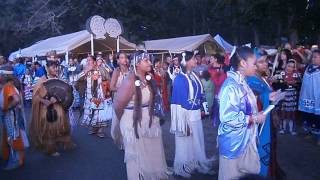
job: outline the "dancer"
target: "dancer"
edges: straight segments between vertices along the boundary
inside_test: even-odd
[[[163,81],[162,92],[163,103],[166,111],[170,111],[170,107],[171,85],[172,87],[171,83],[172,83],[170,78],[168,72],[167,73],[168,67],[169,67],[167,62],[163,62],[162,65],[162,83]]]
[[[125,53],[121,52],[117,54],[117,60],[118,66],[113,72],[110,84],[110,88],[113,93],[113,97],[115,97],[118,89],[120,86],[122,82],[127,76],[129,72],[129,68],[128,64],[129,64],[128,60],[128,56]],[[111,135],[116,145],[118,145],[121,150],[123,147],[123,143],[122,136],[120,130],[120,125],[116,115],[114,112],[112,116]]]
[[[192,52],[187,52],[183,54],[182,65],[182,72],[177,75],[173,83],[173,89],[171,107],[171,125],[170,132],[175,134],[175,142],[176,146],[174,164],[174,170],[175,174],[188,178],[190,178],[192,173],[196,170],[201,173],[210,173],[210,163],[206,157],[205,150],[203,128],[201,117],[201,110],[202,102],[201,102],[204,91],[201,81],[193,71],[193,69],[196,65],[195,54]]]
[[[87,66],[83,72],[79,74],[79,81],[85,81],[86,88],[85,95],[84,110],[84,114],[83,118],[82,125],[90,127],[88,134],[92,135],[95,134],[101,138],[105,138],[105,129],[111,120],[112,116],[112,108],[111,93],[109,89],[109,73],[103,65],[103,61],[100,57],[96,62],[95,56],[89,56]]]
[[[162,137],[162,133],[158,117],[154,116],[154,98],[155,90],[151,84],[151,76],[146,74],[151,71],[151,64],[149,55],[143,52],[137,52],[132,61],[132,65],[136,71],[131,73],[130,73],[117,90],[117,94],[114,101],[114,107],[117,117],[120,121],[120,127],[123,138],[125,154],[125,160],[127,171],[127,175],[129,180],[143,179],[150,180],[168,179],[167,168],[163,146]]]
[[[259,140],[258,149],[260,160],[261,167],[260,174],[262,176],[267,176],[276,177],[278,171],[282,171],[278,165],[276,157],[276,140],[277,130],[276,123],[271,120],[273,120],[271,114],[268,114],[262,130],[259,136]],[[278,95],[278,91],[273,92],[271,85],[267,80],[269,72],[267,58],[267,54],[264,50],[255,49],[255,54],[257,58],[257,64],[256,62],[257,69],[256,74],[252,76],[247,77],[247,82],[249,86],[253,91],[258,98],[257,99],[258,110],[260,111],[264,110],[272,103],[270,100]]]
[[[23,166],[25,157],[24,149],[28,146],[28,142],[25,131],[26,129],[26,125],[24,117],[22,98],[21,92],[19,90],[21,85],[18,79],[14,77],[13,68],[9,66],[5,66],[0,68],[0,79],[2,88],[0,94],[0,104],[1,118],[3,125],[2,148],[2,159],[6,161],[6,165],[4,170],[11,170]]]
[[[122,53],[117,54],[117,58],[118,66],[113,72],[110,84],[110,89],[115,93],[116,93],[118,88],[120,87],[121,83],[128,74],[129,70],[128,61],[128,56],[124,53],[120,52]]]
[[[255,75],[256,71],[256,58],[252,50],[247,47],[236,48],[234,55],[231,58],[230,62],[231,66],[231,70],[227,74],[227,78],[222,86],[219,96],[220,104],[220,123],[218,131],[219,161],[219,180],[225,180],[236,179],[245,174],[246,173],[259,174],[260,170],[260,161],[256,143],[257,128],[257,124],[261,124],[264,123],[266,117],[262,112],[258,112],[257,101],[255,95],[246,82],[245,77]]]
[[[76,61],[78,60],[70,58],[67,67],[65,67],[66,76],[68,80],[68,82],[73,88],[74,102],[72,106],[73,109],[78,108],[80,107],[81,103],[80,95],[78,90],[75,87],[76,82],[77,78],[77,75],[81,72],[80,67],[80,65],[76,64]]]
[[[35,147],[39,149],[52,156],[59,156],[60,154],[58,151],[58,145],[63,145],[64,149],[71,149],[75,147],[71,139],[71,130],[68,113],[68,108],[63,105],[65,99],[72,99],[72,97],[57,97],[60,96],[65,96],[67,95],[72,96],[72,87],[66,83],[58,79],[58,62],[54,60],[47,60],[46,67],[47,74],[39,79],[33,90],[32,105],[32,115],[30,127],[30,135],[31,141]],[[52,80],[56,80],[61,83],[57,86],[63,88],[56,92],[56,95],[49,94],[49,91],[52,91],[53,87],[49,87],[48,82]]]

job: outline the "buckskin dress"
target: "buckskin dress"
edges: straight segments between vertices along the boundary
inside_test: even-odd
[[[120,121],[120,128],[123,138],[125,153],[125,160],[127,171],[127,175],[129,180],[135,180],[140,179],[151,180],[166,179],[168,178],[166,173],[167,167],[163,146],[161,127],[160,126],[158,117],[153,117],[152,126],[149,129],[149,122],[150,118],[149,113],[149,105],[150,93],[149,89],[145,87],[146,88],[141,89],[142,93],[142,117],[141,124],[138,125],[138,130],[139,138],[136,138],[134,129],[133,124],[133,112],[134,100],[135,96],[133,96],[131,100],[125,109]]]

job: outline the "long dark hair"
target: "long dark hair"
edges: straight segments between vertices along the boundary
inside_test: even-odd
[[[135,133],[136,138],[138,138],[139,140],[138,125],[141,125],[142,115],[142,94],[141,87],[139,86],[135,86],[134,106],[133,113],[133,125]],[[149,117],[150,115],[149,124],[149,128],[151,127],[153,119],[154,111],[154,105],[155,91],[156,91],[152,83],[153,80],[149,80],[151,81],[147,81],[147,89],[148,87],[150,92],[149,109]],[[140,79],[136,74],[135,76],[135,80],[140,80]]]
[[[287,57],[287,61],[290,59],[292,59],[292,52],[291,54],[290,50],[286,49],[282,49],[281,52],[282,53],[283,52],[286,56]],[[281,68],[282,67],[284,63],[282,59],[281,58],[280,56],[279,61],[278,68]]]
[[[290,50],[286,49],[282,49],[281,52],[282,53],[283,52],[286,56],[287,57],[287,61],[290,59],[292,59],[292,54]]]
[[[136,138],[139,139],[138,126],[139,124],[141,127],[142,113],[142,95],[141,86],[135,86],[134,104],[133,113],[133,125],[135,133]],[[149,80],[151,81],[147,81],[147,89],[148,87],[150,92],[149,109],[149,117],[150,115],[149,124],[149,128],[151,127],[153,119],[154,111],[155,93],[156,91],[153,85],[152,84],[153,79]],[[141,82],[140,78],[135,74],[135,80]],[[136,55],[139,55],[139,52],[137,52]]]
[[[211,55],[217,59],[217,63],[223,65],[224,65],[225,57],[219,54],[213,54]]]

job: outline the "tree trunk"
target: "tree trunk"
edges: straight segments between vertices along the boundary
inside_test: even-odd
[[[238,10],[236,8],[238,4],[238,1],[237,0],[233,0],[231,4],[228,4],[231,6],[229,7],[231,11],[231,17],[232,21],[231,26],[233,34],[233,41],[234,45],[240,45],[238,44],[239,42],[239,38],[238,36],[240,27],[239,29],[239,27],[237,14]]]
[[[233,42],[234,45],[238,45],[239,41],[238,36],[239,30],[239,26],[238,28],[236,19],[233,19],[232,22],[231,28],[232,27]]]
[[[206,25],[207,27],[206,18],[205,11],[202,11],[201,15],[202,23],[202,29],[201,33],[203,34],[206,33],[206,28],[207,30]]]
[[[277,33],[275,45],[278,46],[282,45],[281,44],[281,39],[282,29],[282,25],[279,19],[277,22]]]
[[[296,29],[292,29],[290,33],[290,37],[289,40],[292,47],[296,47],[296,46],[298,42],[298,33]]]
[[[259,47],[260,45],[260,41],[258,31],[256,26],[253,27],[254,42],[256,47]]]
[[[196,26],[197,28],[196,24],[197,26],[196,21],[196,11],[195,7],[192,7],[192,31],[193,35],[196,35]]]
[[[319,48],[320,46],[320,32],[318,32],[317,35],[317,40],[316,44],[317,44]]]

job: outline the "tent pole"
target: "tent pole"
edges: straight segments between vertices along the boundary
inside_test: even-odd
[[[66,64],[70,63],[69,62],[69,51],[66,51],[65,58]]]
[[[91,36],[91,55],[94,56],[94,42],[93,44],[94,37],[92,33]]]
[[[205,56],[207,54],[207,50],[205,44],[202,46],[204,46]]]
[[[161,59],[162,57],[162,65],[164,61],[164,55],[163,53]]]
[[[117,53],[121,52],[120,51],[120,46],[119,48],[120,40],[120,36],[118,36],[117,39]]]

